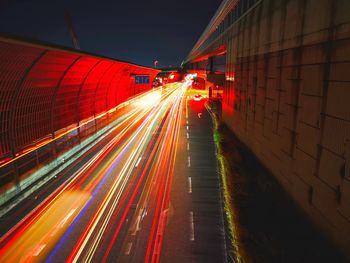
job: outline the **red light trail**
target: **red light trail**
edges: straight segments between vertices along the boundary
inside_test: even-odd
[[[129,253],[134,243],[135,252],[141,256],[147,262],[158,262],[160,254],[169,206],[170,193],[179,134],[185,91],[191,82],[187,81],[183,83],[171,83],[161,90],[154,90],[131,102],[128,106],[130,110],[126,118],[115,127],[114,133],[109,142],[100,149],[95,156],[86,162],[68,181],[55,191],[4,236],[0,240],[0,262],[31,262],[45,260],[62,256],[59,252],[63,246],[69,246],[73,248],[65,257],[65,261],[72,262],[98,260],[104,262],[117,257],[122,258],[126,249]],[[143,246],[136,247],[136,240],[141,236],[146,236]],[[120,248],[120,253],[115,255],[116,248]],[[75,232],[75,237],[71,238],[71,232]]]

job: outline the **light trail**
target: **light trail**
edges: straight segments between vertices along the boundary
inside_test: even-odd
[[[170,195],[181,122],[181,113],[184,106],[184,94],[189,84],[185,82],[172,84],[162,90],[147,94],[145,104],[142,97],[133,100],[128,106],[130,110],[127,116],[115,127],[108,143],[103,147],[61,186],[50,195],[36,208],[0,239],[0,262],[17,262],[21,261],[30,262],[46,259],[50,261],[59,255],[62,247],[66,246],[67,242],[74,242],[72,249],[65,261],[74,262],[98,260],[104,262],[108,261],[110,254],[122,236],[121,228],[128,227],[127,237],[137,238],[141,230],[147,237],[146,246],[142,248],[137,248],[136,244],[126,239],[121,254],[125,256],[130,256],[134,249],[139,249],[146,262],[159,262],[164,233],[168,214]],[[82,218],[87,216],[88,212],[93,215],[81,226]],[[72,232],[80,234],[72,241],[70,236]],[[129,215],[133,216],[130,221],[126,220]],[[136,204],[135,210],[130,208]],[[51,230],[45,232],[44,227]]]
[[[164,176],[160,176],[166,171],[164,164],[168,163],[167,161],[163,162],[163,160],[168,160],[166,159],[167,153],[163,151],[165,150],[165,146],[167,142],[164,138],[173,138],[168,134],[164,133],[157,139],[157,146],[159,143],[159,151],[157,155],[156,161],[151,168],[149,174],[148,186],[154,185],[158,187],[156,192],[150,187],[145,186],[146,189],[149,189],[142,196],[140,199],[143,199],[143,196],[146,196],[141,207],[145,207],[144,203],[149,203],[151,204],[156,203],[151,200],[151,189],[155,196],[161,196],[161,194],[156,194],[163,188],[164,182]],[[108,249],[104,257],[103,262],[107,261],[107,258],[110,251],[114,242],[118,235],[123,221],[128,213],[130,206],[134,199],[136,194],[136,190],[129,202],[128,207],[125,211],[122,219],[118,226],[117,230],[114,235],[111,244]],[[149,158],[145,168],[142,174],[141,177],[142,179],[145,174],[153,157],[155,151],[153,151],[150,158]],[[169,116],[174,116],[174,110],[171,110]],[[168,118],[165,120],[174,122],[173,118]],[[174,103],[172,109],[177,107],[178,105]],[[169,130],[170,125],[169,124],[165,130]],[[175,115],[178,116],[176,122],[181,115],[181,114]],[[176,98],[182,97],[177,94]],[[173,152],[177,151],[173,148]],[[153,180],[155,183],[151,184]],[[158,147],[153,148],[156,150]],[[166,173],[169,175],[171,173]],[[160,183],[156,183],[160,181],[161,179]],[[156,213],[157,216],[157,210]]]
[[[129,140],[128,145],[132,142],[141,131],[145,131],[144,135],[140,139],[141,142],[133,152],[127,160],[125,165],[123,166],[122,170],[117,179],[103,201],[98,211],[81,237],[80,240],[71,254],[68,261],[76,262],[81,256],[87,244],[98,224],[99,224],[103,214],[107,212],[107,208],[110,208],[106,216],[102,226],[92,242],[94,245],[90,249],[88,254],[88,258],[91,258],[95,251],[98,244],[101,239],[103,233],[106,229],[107,225],[118,202],[129,178],[132,171],[130,168],[136,164],[132,164],[133,160],[135,160],[136,152],[143,146],[147,143],[146,139],[152,131],[149,129],[143,129],[148,126],[153,126],[157,118],[161,111],[153,109],[151,113],[143,123],[137,130],[133,137]],[[120,183],[122,179],[124,180],[118,193],[116,192],[117,188]],[[168,103],[168,99],[164,99],[162,107]],[[118,195],[112,201],[112,197],[116,194]],[[126,210],[128,212],[130,205]],[[122,148],[126,150],[126,147]]]
[[[88,163],[82,167],[82,169],[73,176],[71,181],[59,188],[45,200],[35,209],[30,213],[14,227],[0,239],[0,244],[3,244],[5,241],[7,239],[17,231],[17,237],[21,235],[26,229],[28,227],[44,213],[59,197],[62,194],[70,189],[73,185],[77,185],[77,181],[85,174],[85,176],[81,179],[84,180],[87,178],[88,172],[87,174],[88,169],[95,168],[97,164],[95,164],[97,160],[104,157],[107,153],[114,145],[118,141],[119,137],[117,137],[108,144],[92,159]],[[135,115],[138,112],[131,114],[121,123],[115,127],[115,129],[119,128]],[[2,253],[3,247],[0,251],[0,258]]]
[[[178,143],[179,134],[181,119],[181,113],[185,89],[180,89],[177,99],[171,111],[172,114],[178,117],[173,121],[168,123],[168,129],[170,133],[163,142],[161,165],[158,166],[158,172],[163,173],[161,184],[158,184],[158,190],[155,214],[150,235],[145,259],[144,262],[158,262],[159,260],[160,252],[162,244],[163,236],[167,215],[167,213],[162,213],[169,208],[170,191],[173,175],[176,156],[176,150]]]

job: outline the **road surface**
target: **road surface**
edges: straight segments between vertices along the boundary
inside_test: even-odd
[[[0,262],[35,262],[39,261],[58,262],[182,262],[225,262],[225,247],[218,175],[210,118],[204,107],[204,100],[194,102],[187,94],[187,89],[191,84],[187,82],[171,84],[161,90],[150,92],[141,99],[134,102],[110,135],[79,159],[68,169],[38,192],[23,202],[15,209],[1,218]]]

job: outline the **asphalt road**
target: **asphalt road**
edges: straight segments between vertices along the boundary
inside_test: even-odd
[[[167,87],[161,92],[151,93],[135,104],[112,134],[68,169],[56,181],[52,182],[1,219],[0,262],[38,261],[59,262],[143,262],[225,262],[225,251],[222,214],[214,143],[211,129],[212,123],[209,115],[204,106],[204,100],[194,101],[185,94],[189,83],[176,83]]]
[[[165,232],[164,243],[161,256],[161,262],[226,262],[226,253],[222,212],[222,207],[219,190],[220,186],[218,172],[215,146],[213,141],[212,126],[212,121],[210,115],[204,106],[206,100],[195,101],[189,96],[186,101],[187,105],[183,110],[182,126],[180,130],[181,138],[184,138],[179,144],[174,176],[174,181],[171,193],[170,203],[172,209]]]

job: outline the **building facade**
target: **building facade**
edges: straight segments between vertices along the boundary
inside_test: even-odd
[[[225,80],[223,99],[223,120],[235,134],[258,158],[272,173],[284,188],[314,223],[350,257],[350,1],[344,0],[224,0],[206,29],[182,65],[189,70],[204,70],[200,67],[211,57],[224,52],[226,56]]]

